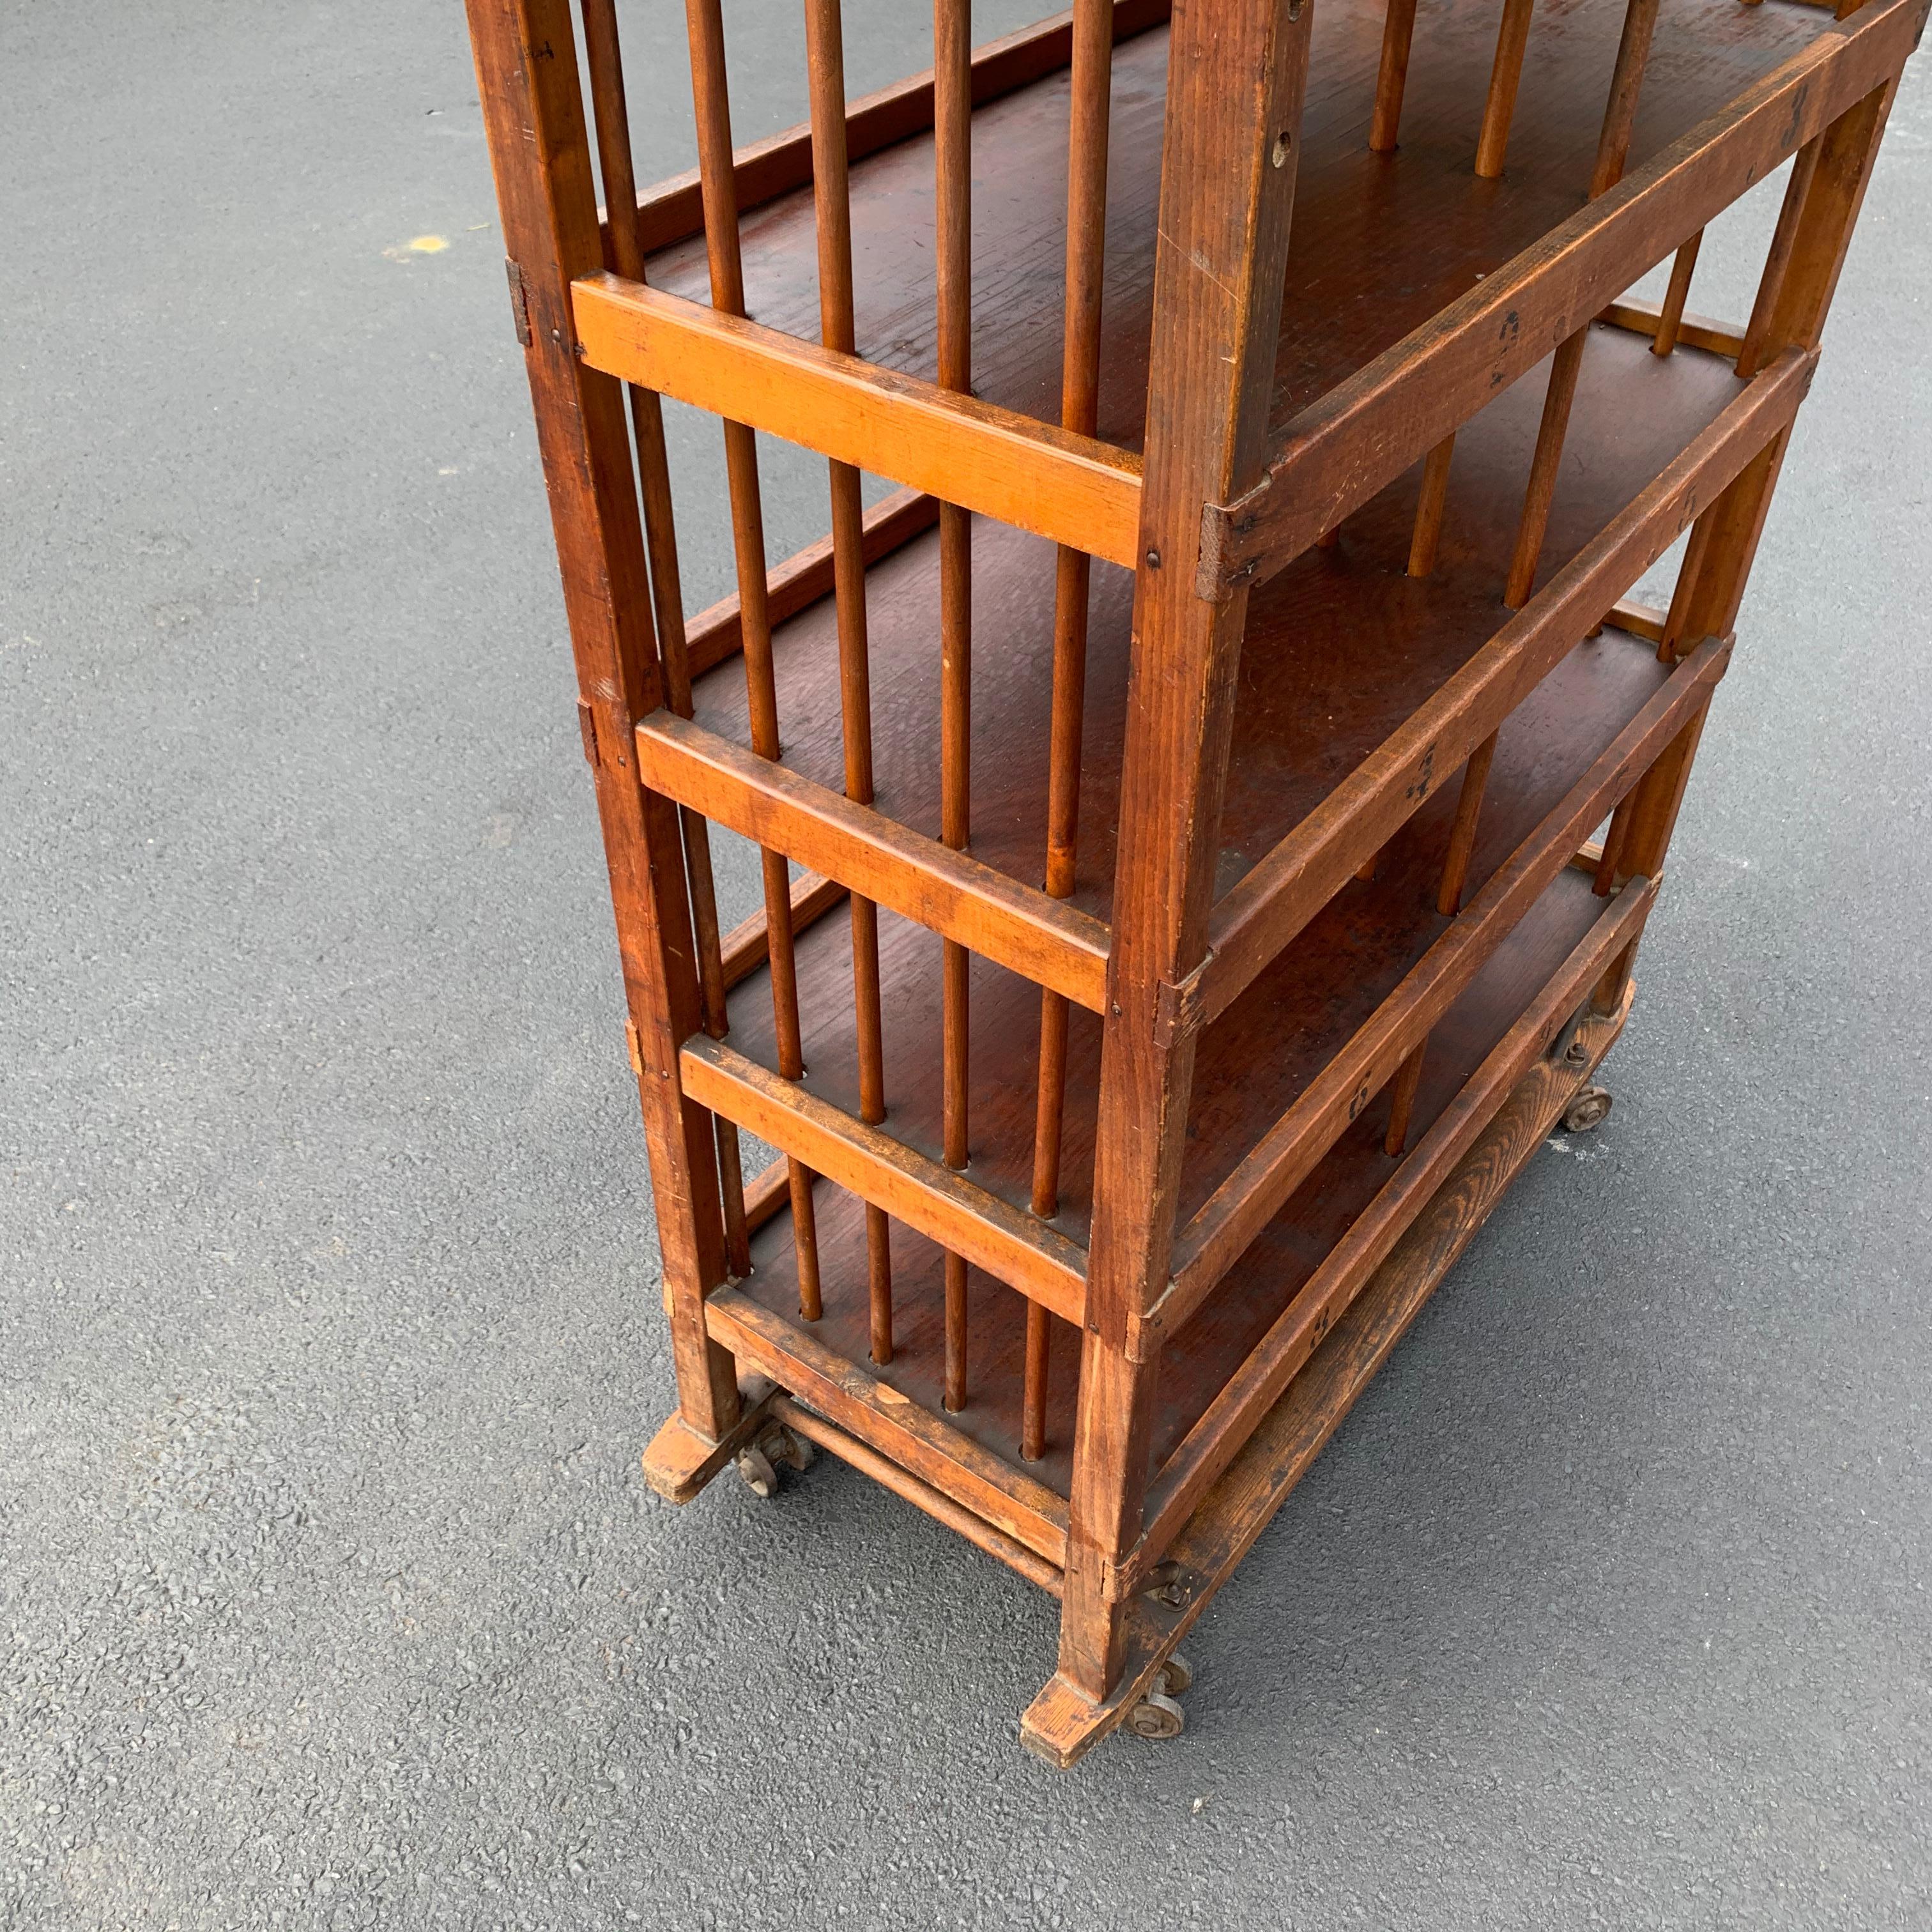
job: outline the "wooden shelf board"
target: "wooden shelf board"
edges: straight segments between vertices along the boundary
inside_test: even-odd
[[[1385,10],[1378,0],[1342,0],[1317,10],[1272,418],[1279,426],[1576,211],[1589,177],[1622,14],[1592,0],[1544,0],[1538,5],[1504,178],[1478,181],[1471,167],[1495,44],[1494,0],[1460,0],[1424,11],[1418,23],[1398,153],[1377,156],[1366,146]],[[974,118],[974,392],[985,400],[1049,421],[1058,420],[1069,82],[1064,70],[982,106]],[[1163,26],[1123,42],[1115,49],[1099,435],[1138,448],[1144,403],[1168,33]],[[850,170],[858,352],[882,366],[931,379],[935,374],[932,137],[924,133],[862,158]],[[1649,62],[1630,164],[1634,170],[1831,28],[1828,16],[1780,0],[1759,8],[1702,0],[1666,10]],[[757,322],[812,341],[820,331],[812,194],[807,186],[746,211],[741,226],[748,305]],[[658,250],[648,265],[652,285],[701,302],[710,299],[702,236]]]
[[[1459,437],[1438,568],[1425,581],[1405,575],[1420,469],[1394,483],[1348,522],[1339,550],[1309,553],[1265,584],[1251,601],[1226,802],[1218,890],[1225,892],[1498,628],[1510,614],[1500,604],[1546,381],[1546,365],[1496,400]],[[975,520],[972,857],[1030,887],[1042,878],[1054,577],[1053,546],[998,524]],[[1575,554],[1744,388],[1725,361],[1694,350],[1660,359],[1628,331],[1593,328],[1544,554],[1544,579]],[[939,831],[938,542],[929,530],[876,564],[866,577],[878,809],[928,838]],[[1105,922],[1109,914],[1126,710],[1132,577],[1096,563],[1090,604],[1078,869],[1072,906]],[[844,785],[836,611],[829,598],[778,627],[774,640],[784,764],[833,792]],[[699,678],[694,690],[698,724],[740,745],[749,742],[744,667],[733,658]]]

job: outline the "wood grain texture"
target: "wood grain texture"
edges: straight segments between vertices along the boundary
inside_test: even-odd
[[[589,366],[847,463],[1118,563],[1131,564],[1139,518],[1139,463],[1134,454],[718,310],[602,272],[578,280],[573,298],[576,335]]]

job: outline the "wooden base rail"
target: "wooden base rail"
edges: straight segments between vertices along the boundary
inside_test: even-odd
[[[1628,998],[1614,1015],[1586,1017],[1576,1034],[1576,1058],[1537,1058],[1486,1116],[1486,1124],[1410,1223],[1388,1246],[1379,1266],[1235,1454],[1172,1540],[1161,1562],[1127,1574],[1124,1664],[1111,1694],[1097,1700],[1056,1672],[1023,1716],[1022,1742],[1056,1767],[1068,1768],[1124,1720],[1156,1683],[1164,1664],[1300,1480],[1436,1288],[1616,1039],[1628,1011]],[[1160,1588],[1134,1592],[1133,1585],[1157,1582]],[[1424,1158],[1426,1140],[1410,1163]]]
[[[1059,1231],[976,1185],[961,1174],[718,1042],[700,1035],[686,1044],[680,1058],[684,1091],[696,1103],[722,1115],[1011,1286],[1078,1328],[1084,1324],[1086,1252]]]
[[[970,102],[976,109],[1069,65],[1072,58],[1073,15],[1070,10],[982,46],[974,52],[970,68]],[[932,128],[934,108],[934,76],[930,69],[850,104],[845,118],[844,140],[848,160],[854,162]],[[810,183],[812,178],[811,129],[806,123],[738,149],[732,159],[736,206],[741,213]],[[693,170],[644,190],[637,197],[645,250],[652,252],[704,231],[700,171]],[[1114,37],[1117,43],[1166,22],[1172,0],[1114,0]]]
[[[766,585],[766,623],[775,628],[833,593],[834,587],[833,538],[827,536],[769,571]],[[938,500],[922,491],[902,489],[865,512],[861,523],[861,556],[868,568],[931,527],[939,520]],[[734,592],[689,619],[687,626],[687,652],[690,675],[694,678],[742,651],[743,639],[740,598]]]
[[[709,1331],[720,1345],[848,1433],[1058,1568],[1065,1568],[1068,1508],[1064,1500],[867,1371],[824,1348],[806,1329],[784,1321],[736,1288],[715,1290],[705,1303]]]
[[[573,316],[583,359],[604,373],[1105,560],[1131,568],[1138,556],[1142,464],[1136,454],[728,314],[604,272],[573,284]]]
[[[1103,1008],[1109,937],[1106,926],[1090,916],[824,788],[666,710],[649,716],[637,728],[640,777],[644,785],[1000,964],[1094,1012]]]
[[[1060,1568],[957,1502],[944,1492],[912,1475],[896,1462],[794,1399],[780,1393],[770,1399],[765,1413],[925,1511],[1055,1598],[1062,1595],[1064,1574]]]
[[[1492,878],[1283,1116],[1246,1156],[1176,1238],[1172,1283],[1148,1316],[1156,1329],[1171,1333],[1189,1317],[1373,1096],[1411,1054],[1554,878],[1570,862],[1582,841],[1625,795],[1707,699],[1729,664],[1731,647],[1726,640],[1708,640],[1688,657]]]
[[[1920,37],[1929,0],[1873,0],[1549,234],[1298,416],[1275,443],[1262,479],[1237,501],[1204,512],[1198,578],[1202,595],[1216,598],[1272,574],[1358,509],[1622,293],[1633,261],[1658,262],[1846,112],[1888,83]]]
[[[1482,648],[1215,905],[1202,998],[1208,1018],[1222,1012],[1503,721],[1733,479],[1789,426],[1811,380],[1816,356],[1790,351],[1750,382],[1678,458]]]

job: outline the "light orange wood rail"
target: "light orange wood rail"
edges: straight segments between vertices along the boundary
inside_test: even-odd
[[[1058,542],[1130,568],[1138,553],[1142,465],[1133,453],[788,335],[742,318],[604,273],[574,284],[574,315],[584,358],[592,368]]]
[[[1205,512],[1198,574],[1202,595],[1217,596],[1267,577],[1317,541],[1567,339],[1579,322],[1620,298],[1634,262],[1657,262],[1844,113],[1888,81],[1916,41],[1927,10],[1925,0],[1872,0],[1848,22],[1830,31],[1657,156],[1295,417],[1276,440],[1263,479],[1238,500]]]
[[[686,1043],[680,1064],[686,1090],[694,1100],[804,1162],[811,1169],[880,1208],[1077,1325],[1084,1314],[1084,1252],[1065,1235],[875,1126],[829,1103],[802,1085],[788,1082],[725,1044],[700,1035]]]
[[[1742,352],[1745,338],[1743,328],[1696,314],[1682,314],[1677,320],[1671,338],[1673,343],[1720,355],[1733,362]],[[1597,319],[1610,326],[1655,338],[1665,314],[1664,305],[1645,298],[1627,298],[1606,306]]]
[[[1202,998],[1210,1019],[1230,1004],[1441,784],[1450,780],[1474,747],[1492,731],[1738,474],[1788,428],[1810,381],[1816,358],[1790,351],[1744,388],[1682,454],[1525,607],[1216,904],[1210,926],[1212,952],[1203,980]]]
[[[640,776],[645,785],[848,887],[1094,1011],[1103,1008],[1110,935],[1100,921],[922,835],[667,711],[645,718],[637,729]]]

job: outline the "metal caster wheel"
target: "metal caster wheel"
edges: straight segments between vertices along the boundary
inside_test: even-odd
[[[740,1478],[758,1497],[768,1499],[776,1494],[779,1484],[778,1468],[781,1465],[801,1473],[810,1468],[816,1459],[815,1447],[806,1438],[777,1422],[771,1422],[739,1454],[736,1465]]]
[[[1584,1086],[1572,1098],[1563,1116],[1563,1125],[1567,1131],[1580,1133],[1592,1131],[1599,1126],[1612,1110],[1612,1096],[1606,1090],[1596,1086]]]
[[[1159,1691],[1148,1693],[1135,1707],[1126,1719],[1127,1727],[1135,1736],[1151,1739],[1168,1739],[1179,1736],[1184,1728],[1185,1716],[1182,1706],[1171,1696]]]
[[[1161,1666],[1160,1688],[1162,1694],[1171,1698],[1177,1698],[1191,1688],[1195,1678],[1195,1671],[1191,1662],[1178,1651],[1171,1654]]]

